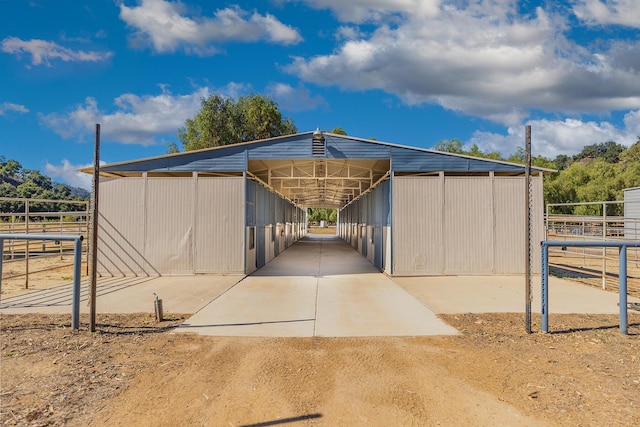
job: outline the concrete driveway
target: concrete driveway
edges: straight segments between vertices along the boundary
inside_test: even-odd
[[[295,244],[254,274],[244,279],[180,326],[175,332],[192,332],[208,335],[259,336],[324,336],[335,337],[358,336],[407,336],[456,334],[455,330],[443,322],[431,311],[372,265],[343,241],[332,236],[319,236],[306,237]]]
[[[225,336],[327,336],[332,337],[355,336],[408,336],[456,334],[455,330],[441,321],[435,313],[524,312],[524,280],[522,276],[461,276],[390,278],[380,272],[346,243],[333,236],[310,236],[296,243],[264,267],[250,276],[196,275],[190,276],[129,278],[103,278],[98,283],[97,313],[113,313],[154,312],[154,292],[162,299],[165,313],[196,313],[175,332]],[[617,294],[555,278],[550,278],[550,313],[618,313]],[[1,313],[71,313],[71,284],[0,300]],[[534,282],[532,311],[540,313],[540,281],[538,277]],[[81,312],[88,312],[86,279],[82,284]],[[629,302],[640,305],[640,298],[629,298]]]

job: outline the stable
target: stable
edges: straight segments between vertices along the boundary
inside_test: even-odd
[[[244,143],[101,166],[98,256],[98,270],[101,275],[171,275],[204,273],[249,274],[267,263],[306,234],[306,209],[312,207],[338,208],[337,234],[381,270],[391,275],[508,274],[525,273],[525,171],[522,165],[316,131]],[[543,170],[535,167],[532,171],[533,242],[543,240]]]

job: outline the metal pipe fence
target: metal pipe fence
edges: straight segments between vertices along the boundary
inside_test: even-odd
[[[615,242],[611,241],[606,242],[600,241],[541,241],[542,257],[542,275],[541,279],[542,283],[541,307],[542,315],[541,328],[543,332],[548,332],[549,298],[549,282],[548,278],[549,274],[549,247],[591,247],[618,248],[619,252],[619,301],[620,323],[620,334],[628,334],[627,281],[627,248],[640,248],[640,242],[620,241]]]
[[[89,211],[89,202],[84,200],[63,200],[14,198],[0,197],[0,206],[4,209],[0,213],[0,234],[23,234],[38,233],[42,235],[67,235],[71,234],[83,237],[82,253],[86,255],[88,261],[88,234],[90,222]],[[30,261],[37,258],[58,257],[63,260],[64,256],[74,252],[74,243],[61,239],[24,240],[14,239],[6,239],[3,258],[5,263],[24,263],[24,272],[4,277],[6,278],[25,277],[25,289],[29,288],[29,278],[30,274],[42,272],[72,265],[73,264],[58,264],[53,267],[44,268],[34,271],[30,269]],[[61,211],[60,207],[67,210]]]
[[[618,215],[624,210],[624,206],[639,202],[633,201],[609,201],[601,202],[567,203],[550,204],[546,205],[545,226],[545,240],[557,240],[577,242],[582,241],[599,241],[603,242],[614,241],[640,241],[640,218],[627,217]],[[568,246],[550,248],[551,257],[554,261],[549,261],[551,266],[567,270],[580,272],[590,268],[601,280],[601,289],[606,289],[609,281],[615,277],[615,272],[610,270],[615,269],[615,263],[618,259],[618,252],[605,246],[600,247]],[[632,275],[636,277],[640,276],[640,249],[630,247],[627,256]],[[558,212],[569,209],[577,209],[590,212],[589,214],[579,215]],[[640,290],[639,285],[635,284],[636,289]]]
[[[2,287],[3,249],[4,247],[4,239],[31,241],[31,240],[42,241],[54,240],[57,241],[73,241],[74,245],[74,262],[73,285],[72,310],[72,329],[79,330],[80,300],[81,257],[82,251],[82,246],[83,236],[74,236],[62,235],[56,236],[37,234],[0,234],[0,294]]]

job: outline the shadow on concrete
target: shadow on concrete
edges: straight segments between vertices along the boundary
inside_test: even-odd
[[[236,326],[248,326],[268,324],[275,324],[294,323],[314,321],[317,319],[300,319],[298,320],[293,320],[271,321],[252,322],[240,323],[216,324],[195,325],[191,325],[186,322],[179,326],[181,328],[208,328]]]
[[[266,427],[280,425],[284,424],[297,422],[314,419],[321,418],[323,414],[317,413],[313,414],[303,415],[302,416],[287,418],[277,420],[269,421],[259,423],[242,425],[239,427]]]
[[[73,293],[73,283],[46,289],[36,290],[25,294],[3,299],[0,305],[0,309],[17,308],[31,308],[44,307],[67,306],[72,305]],[[98,281],[96,294],[98,297],[147,282],[157,277],[126,277],[102,279]],[[87,301],[89,298],[88,279],[84,279],[81,283],[80,302]]]

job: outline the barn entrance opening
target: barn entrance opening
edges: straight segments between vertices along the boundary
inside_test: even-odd
[[[335,210],[335,228],[327,228],[322,234],[332,234],[343,239],[379,269],[383,269],[384,250],[383,239],[383,227],[388,226],[389,194],[390,159],[369,159],[365,158],[349,159],[329,159],[324,157],[316,159],[269,159],[249,160],[247,176],[251,184],[247,195],[249,212],[247,226],[252,240],[247,246],[247,273],[260,269],[283,251],[308,233],[310,225],[321,225],[320,221],[332,222],[327,217],[314,222],[309,216],[310,209]],[[383,186],[386,190],[374,197],[377,186]],[[327,249],[334,247],[327,244]]]

